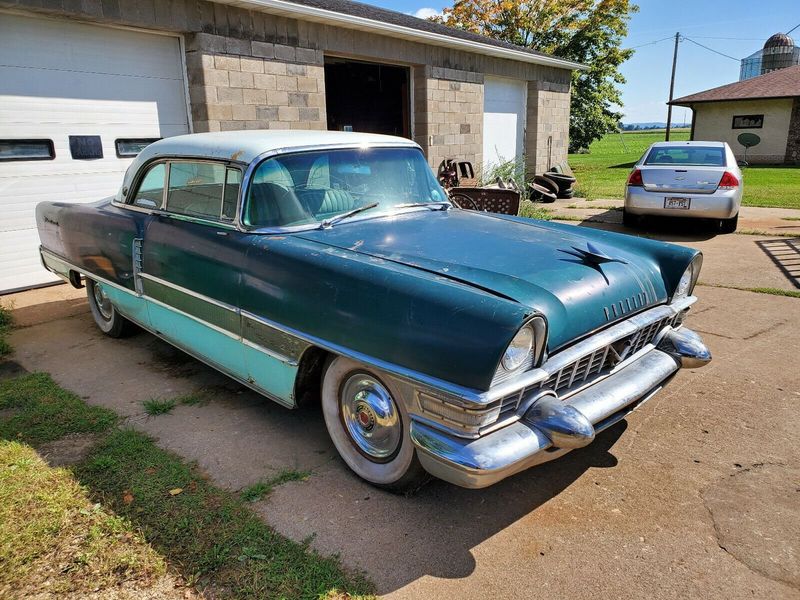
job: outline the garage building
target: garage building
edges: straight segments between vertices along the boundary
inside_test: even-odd
[[[392,11],[344,0],[233,0],[224,3],[193,0],[107,0],[92,2],[22,0],[0,3],[0,208],[0,293],[48,283],[53,277],[39,265],[33,208],[40,201],[92,202],[115,193],[125,169],[141,147],[159,138],[191,132],[249,129],[333,129],[387,133],[412,138],[421,145],[433,168],[445,157],[471,161],[477,166],[524,158],[529,172],[540,172],[566,159],[571,71],[582,65]]]

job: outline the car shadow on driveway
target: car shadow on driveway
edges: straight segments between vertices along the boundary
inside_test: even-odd
[[[285,535],[297,540],[312,539],[314,549],[326,554],[337,553],[349,567],[365,570],[381,595],[397,590],[426,576],[447,579],[458,579],[470,576],[479,564],[508,560],[494,555],[487,556],[481,545],[489,539],[514,534],[515,528],[507,529],[515,522],[535,516],[538,526],[575,527],[574,515],[565,513],[549,503],[590,470],[617,466],[617,458],[610,452],[627,427],[627,422],[622,421],[598,436],[592,444],[552,462],[527,470],[491,487],[479,490],[466,490],[435,479],[411,497],[394,495],[372,487],[356,477],[338,460],[304,482],[282,486],[256,507],[268,523]],[[557,541],[543,530],[541,536],[524,542],[528,556],[517,556],[517,566],[550,553]]]
[[[700,220],[692,220],[677,218],[660,218],[656,220],[648,219],[635,228],[625,227],[621,221],[621,210],[609,210],[581,221],[577,226],[599,229],[669,242],[696,242],[709,240],[719,235],[713,224]]]

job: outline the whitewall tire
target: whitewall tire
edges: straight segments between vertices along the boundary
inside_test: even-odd
[[[374,485],[397,492],[410,493],[425,483],[429,477],[419,462],[409,434],[410,421],[407,411],[387,380],[369,368],[345,357],[336,357],[330,361],[324,374],[321,393],[323,414],[329,434],[338,452],[349,468],[363,479]]]
[[[94,321],[100,330],[108,336],[116,338],[126,337],[136,332],[138,328],[118,312],[107,295],[105,285],[90,279],[86,279],[87,298]]]

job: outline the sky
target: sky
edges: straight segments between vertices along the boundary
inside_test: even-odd
[[[621,71],[628,81],[623,86],[623,123],[665,121],[675,32],[715,50],[738,59],[748,56],[761,48],[768,37],[777,32],[786,32],[800,23],[800,0],[639,0],[639,12],[631,16],[628,35],[623,43],[623,47],[637,47],[634,56],[622,66]],[[679,45],[674,98],[737,81],[739,77],[739,61],[713,53],[685,39]],[[372,4],[423,17],[434,14],[452,3],[433,0],[368,0]],[[673,122],[691,121],[689,109],[677,107],[673,112]],[[800,27],[791,34],[800,46]]]

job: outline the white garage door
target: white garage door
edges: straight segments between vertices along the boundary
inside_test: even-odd
[[[524,151],[524,137],[527,89],[527,85],[525,81],[504,78],[486,77],[484,84],[483,164],[485,169],[506,161],[520,159]]]
[[[179,38],[59,20],[32,18],[0,13],[0,216],[0,293],[52,281],[53,277],[40,266],[34,210],[39,201],[93,202],[116,193],[131,158],[117,156],[117,140],[150,140],[189,132],[182,53]]]

